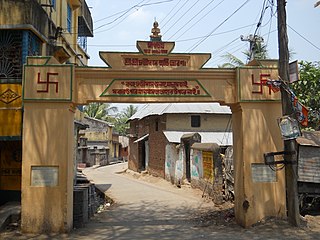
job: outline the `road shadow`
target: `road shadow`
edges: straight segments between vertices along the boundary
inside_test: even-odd
[[[111,189],[112,184],[95,184],[95,187],[100,191],[103,193],[106,192],[110,187]]]

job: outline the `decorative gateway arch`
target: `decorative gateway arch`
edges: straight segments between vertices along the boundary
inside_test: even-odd
[[[268,216],[284,217],[286,209],[285,200],[285,181],[283,172],[274,172],[264,165],[263,153],[282,150],[282,142],[276,120],[281,114],[280,94],[267,86],[266,79],[276,79],[278,75],[277,65],[275,61],[254,62],[249,66],[233,69],[214,69],[201,67],[210,59],[210,54],[203,53],[195,54],[172,53],[175,43],[150,38],[154,41],[137,41],[138,52],[100,52],[100,56],[110,67],[81,67],[70,65],[61,65],[51,57],[29,57],[24,69],[23,97],[24,105],[22,180],[22,230],[26,232],[63,232],[72,229],[73,211],[73,181],[74,173],[73,156],[75,140],[73,129],[75,107],[89,102],[130,103],[175,102],[217,102],[231,107],[233,124],[235,179],[235,214],[238,224],[247,227]]]

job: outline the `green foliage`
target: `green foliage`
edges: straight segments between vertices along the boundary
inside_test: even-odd
[[[111,112],[117,112],[117,107],[113,107],[109,104],[105,103],[91,103],[85,106],[84,107],[84,112],[86,116],[97,119],[104,120],[106,120],[111,117],[109,116]]]
[[[258,41],[254,43],[251,50],[252,52],[252,57],[250,51],[247,50],[243,52],[243,53],[249,61],[253,59],[266,59],[268,58],[268,54],[267,45],[263,44],[263,42]],[[230,53],[226,53],[226,54],[222,56],[225,59],[226,63],[225,63],[218,67],[225,68],[231,68],[243,66],[245,65],[245,62]]]
[[[129,123],[127,123],[128,119],[137,112],[138,108],[133,105],[129,105],[129,106],[116,115],[115,121],[113,123],[115,127],[115,131],[116,131],[121,135],[125,135],[128,133],[129,129]]]
[[[253,57],[252,55],[251,57],[250,51],[247,51],[243,52],[247,57],[247,58],[250,62],[250,59],[266,59],[270,56],[268,56],[267,45],[266,45],[259,41],[258,40],[255,44],[254,42],[252,49],[251,49]]]
[[[222,56],[225,60],[227,62],[225,63],[218,67],[223,68],[232,68],[242,66],[245,64],[243,61],[232,54],[230,53],[226,53],[226,54]]]
[[[319,124],[320,102],[320,62],[310,62],[300,61],[299,66],[300,80],[294,83],[290,86],[297,97],[301,103],[308,107],[309,111],[308,119],[309,121],[308,127],[315,129],[319,129]]]

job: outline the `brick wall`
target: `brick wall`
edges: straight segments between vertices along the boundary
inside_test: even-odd
[[[149,166],[148,170],[150,174],[160,177],[165,178],[165,148],[167,143],[167,139],[163,133],[164,130],[166,130],[166,117],[164,116],[150,116],[149,119]]]
[[[129,143],[129,148],[128,169],[135,171],[141,171],[142,165],[142,161],[141,157],[142,147],[143,141],[138,143],[134,143],[137,139],[145,135],[145,134],[149,134],[149,153],[148,172],[153,175],[164,178],[165,176],[165,148],[167,141],[163,133],[164,130],[166,130],[166,116],[151,116],[141,120],[134,120],[130,122],[130,132],[131,136]]]

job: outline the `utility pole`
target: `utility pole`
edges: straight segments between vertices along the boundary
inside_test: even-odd
[[[256,49],[257,43],[260,43],[264,41],[263,38],[257,35],[253,35],[251,34],[247,36],[245,36],[241,35],[240,37],[241,41],[248,41],[250,45],[249,46],[249,51],[248,62],[252,60],[255,56],[256,52]]]
[[[284,154],[285,167],[286,189],[287,203],[288,219],[289,223],[295,226],[300,226],[300,221],[299,204],[298,197],[297,174],[297,154],[296,150],[297,148],[295,138],[290,140],[284,140],[284,152],[288,154]],[[288,39],[287,35],[286,12],[286,0],[277,0],[278,29],[278,37],[279,59],[279,75],[282,80],[285,84],[289,84],[289,62]],[[281,87],[282,111],[284,115],[291,115],[294,113],[291,101],[291,97],[289,93],[285,90],[285,87]]]

